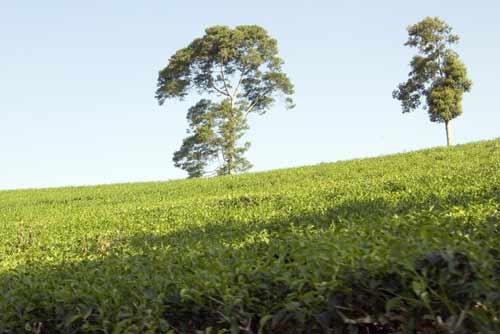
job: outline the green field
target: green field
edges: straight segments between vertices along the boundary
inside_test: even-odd
[[[452,147],[261,173],[196,180],[0,192],[0,333],[365,333],[500,333],[500,143],[499,139]]]

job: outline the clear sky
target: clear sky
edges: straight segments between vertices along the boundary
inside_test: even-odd
[[[405,28],[427,16],[439,16],[449,23],[462,38],[457,49],[474,83],[472,93],[464,97],[464,115],[452,123],[455,143],[500,137],[500,114],[498,104],[500,72],[500,1],[436,0],[402,1],[311,0],[193,1],[168,0],[156,1],[95,0],[81,1],[0,0],[0,189],[162,180],[185,177],[184,172],[173,167],[172,156],[186,134],[185,111],[194,100],[172,101],[160,108],[154,98],[158,70],[164,67],[173,53],[201,35],[207,26],[256,24],[264,27],[278,41],[285,68],[296,87],[296,109],[288,111],[278,104],[265,116],[253,116],[247,138],[253,143],[248,156],[257,171],[393,153],[445,144],[444,125],[429,122],[426,111],[403,115],[391,94],[398,83],[406,79],[409,59],[415,51],[403,46],[407,36]]]

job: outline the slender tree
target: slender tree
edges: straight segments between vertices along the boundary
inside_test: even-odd
[[[403,113],[410,112],[420,108],[427,109],[431,122],[445,123],[447,146],[451,146],[451,120],[462,114],[462,99],[464,92],[470,92],[472,82],[468,78],[465,66],[460,60],[456,52],[451,49],[451,45],[458,43],[459,37],[452,33],[452,28],[445,22],[437,17],[428,17],[418,23],[407,28],[409,37],[405,45],[417,48],[418,52],[412,59],[410,63],[411,70],[407,81],[400,84],[393,93],[393,97],[401,102]]]
[[[182,99],[193,91],[213,98],[204,98],[188,110],[187,117],[189,125],[187,138],[185,138],[180,149],[174,153],[173,159],[175,166],[183,169],[188,172],[189,177],[199,177],[207,174],[207,168],[216,164],[215,174],[219,175],[232,174],[248,170],[252,164],[243,156],[250,146],[249,142],[239,143],[248,128],[247,117],[251,114],[264,115],[270,108],[279,94],[285,98],[287,107],[292,108],[294,103],[290,96],[294,93],[293,85],[282,69],[283,60],[278,57],[277,41],[269,36],[266,30],[258,26],[239,26],[233,29],[225,26],[215,26],[206,29],[203,37],[195,39],[186,47],[177,51],[170,59],[167,66],[160,71],[157,84],[156,98],[161,106],[167,99],[176,98]]]

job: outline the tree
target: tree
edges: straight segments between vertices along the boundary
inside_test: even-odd
[[[175,166],[183,169],[188,172],[189,177],[199,177],[207,174],[207,168],[216,164],[215,174],[222,175],[243,172],[252,167],[250,163],[243,155],[249,148],[250,142],[239,143],[248,128],[247,117],[251,114],[262,115],[269,111],[278,95],[282,95],[285,99],[288,108],[293,108],[293,101],[290,96],[294,93],[294,87],[282,69],[283,60],[278,57],[277,41],[269,36],[265,29],[254,25],[250,26],[239,26],[233,29],[225,26],[215,26],[206,29],[203,37],[195,39],[186,47],[177,51],[170,59],[167,66],[159,72],[156,94],[156,98],[161,106],[167,99],[176,98],[183,99],[193,90],[200,95],[209,95],[216,100],[204,98],[188,110],[187,117],[189,125],[188,132],[189,136],[185,138],[180,149],[174,153],[173,159]]]
[[[447,146],[451,146],[451,120],[462,114],[462,99],[464,92],[470,92],[472,82],[468,78],[465,66],[460,60],[456,52],[450,49],[451,45],[458,43],[459,37],[452,33],[452,28],[445,22],[437,17],[428,17],[418,23],[407,28],[409,37],[405,45],[418,48],[418,54],[413,57],[410,63],[411,70],[407,81],[400,84],[393,93],[393,97],[401,102],[403,113],[410,112],[420,108],[427,109],[431,122],[445,123]]]

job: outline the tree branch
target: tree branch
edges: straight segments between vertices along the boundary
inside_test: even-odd
[[[268,89],[263,92],[263,93],[258,95],[255,99],[250,105],[245,112],[245,117],[247,117],[250,112],[251,112],[258,102],[260,98],[266,95],[272,91],[272,88],[268,88]]]
[[[232,97],[229,95],[224,91],[220,89],[216,86],[213,84],[210,86],[219,93],[225,96]]]
[[[252,102],[245,112],[245,119],[248,115],[252,110],[254,108],[259,97],[258,97],[253,101],[255,102]]]
[[[222,95],[230,97],[229,96],[226,91],[224,91],[216,86],[211,78],[209,80],[209,86],[214,89],[214,90]]]
[[[242,70],[241,75],[236,86],[232,96],[235,98],[237,95],[237,93],[244,77],[247,73],[247,71],[243,71]]]
[[[223,58],[221,55],[221,61],[220,70],[224,86],[226,93],[226,94],[233,102],[233,97],[230,92],[228,86],[227,82],[225,78],[224,71],[224,65]]]

